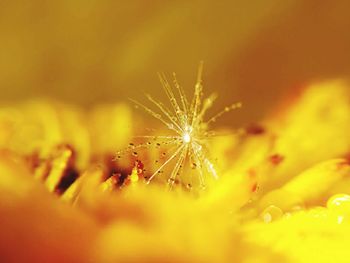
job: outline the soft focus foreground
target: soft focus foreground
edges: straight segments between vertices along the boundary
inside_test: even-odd
[[[33,101],[1,108],[0,113],[0,232],[0,257],[2,262],[257,262],[347,262],[350,227],[350,169],[349,160],[350,97],[348,85],[340,81],[331,81],[308,86],[297,96],[291,98],[278,109],[275,114],[260,123],[245,128],[235,135],[220,137],[213,140],[211,148],[220,166],[219,180],[205,191],[194,194],[179,189],[169,192],[164,186],[155,184],[146,185],[136,171],[137,167],[130,159],[120,163],[112,161],[115,151],[128,145],[133,134],[138,134],[145,121],[132,113],[127,105],[102,105],[88,111],[55,102],[43,101]]]

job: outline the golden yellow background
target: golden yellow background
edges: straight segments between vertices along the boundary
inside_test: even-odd
[[[0,261],[9,262],[180,262],[295,262],[310,263],[349,262],[350,226],[350,85],[344,81],[350,74],[350,1],[314,0],[166,1],[60,0],[0,0]],[[205,60],[204,85],[207,94],[215,91],[220,95],[216,110],[240,99],[244,105],[244,109],[223,116],[221,123],[234,126],[256,121],[262,124],[239,130],[238,135],[212,137],[197,112],[190,114],[191,120],[181,114],[175,122],[183,127],[179,135],[191,134],[191,143],[172,137],[163,141],[159,135],[138,145],[137,135],[148,135],[139,128],[149,121],[134,115],[124,104],[95,105],[123,101],[129,97],[142,101],[144,91],[165,100],[156,72],[176,72],[187,93],[192,92],[199,60]],[[209,181],[205,190],[187,185],[185,179],[193,175],[184,168],[185,160],[199,176],[207,171],[215,176],[218,170],[219,180]],[[288,92],[289,105],[277,114],[262,120]],[[86,111],[49,100],[30,100],[42,97],[79,105],[91,109]],[[166,191],[166,180],[174,175],[177,180],[174,192]],[[160,180],[146,186],[148,174],[157,174]],[[182,153],[172,155],[172,144]],[[138,151],[130,159],[128,151]],[[154,173],[158,168],[166,171],[160,174]],[[28,99],[28,103],[10,103]]]
[[[246,105],[240,114],[234,113],[224,117],[224,122],[243,123],[258,120],[267,113],[286,90],[294,89],[315,80],[349,76],[350,70],[350,2],[345,0],[335,1],[302,0],[208,1],[150,1],[74,0],[46,1],[42,0],[20,1],[0,0],[0,97],[2,102],[39,97],[50,97],[87,106],[103,102],[125,101],[129,96],[141,100],[143,91],[156,94],[163,98],[156,72],[161,71],[168,73],[175,71],[189,95],[192,90],[198,62],[205,60],[204,84],[207,93],[215,91],[220,95],[217,108],[240,99]]]

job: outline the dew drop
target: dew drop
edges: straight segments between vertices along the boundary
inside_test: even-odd
[[[342,217],[341,222],[345,221],[344,220],[344,215],[347,219],[350,218],[350,195],[344,194],[335,194],[337,195],[333,195],[327,202],[327,208],[331,210],[337,214]]]
[[[261,214],[261,216],[262,220],[266,223],[270,223],[282,217],[283,216],[283,212],[279,207],[272,205],[271,205],[266,208],[265,209]]]

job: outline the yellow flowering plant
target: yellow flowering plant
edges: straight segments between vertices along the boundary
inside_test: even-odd
[[[52,101],[36,100],[1,107],[0,112],[0,257],[3,262],[251,262],[348,262],[348,247],[350,228],[350,168],[348,156],[350,141],[348,134],[350,123],[350,95],[347,83],[336,80],[309,85],[302,90],[299,95],[283,104],[272,114],[258,124],[245,127],[230,135],[213,137],[210,141],[210,154],[216,159],[218,180],[209,181],[205,190],[198,192],[176,187],[169,192],[162,182],[147,184],[143,176],[146,169],[155,170],[154,158],[160,150],[147,147],[134,158],[128,156],[116,160],[118,150],[126,149],[149,119],[134,114],[127,104],[100,105],[88,110]]]

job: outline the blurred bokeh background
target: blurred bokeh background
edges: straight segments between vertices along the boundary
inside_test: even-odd
[[[270,111],[281,97],[288,92],[292,92],[307,83],[317,80],[350,76],[350,2],[346,0],[300,0],[208,1],[204,0],[180,1],[156,1],[70,0],[50,1],[40,0],[22,1],[0,0],[0,103],[40,97],[51,97],[55,99],[88,107],[105,102],[126,101],[128,97],[143,99],[143,91],[159,95],[163,99],[156,72],[161,71],[168,73],[175,71],[180,82],[189,95],[192,90],[199,60],[205,61],[204,83],[206,93],[216,92],[220,95],[217,107],[239,100],[243,102],[245,107],[240,113],[227,114],[222,121],[227,124],[241,124],[258,120]]]

